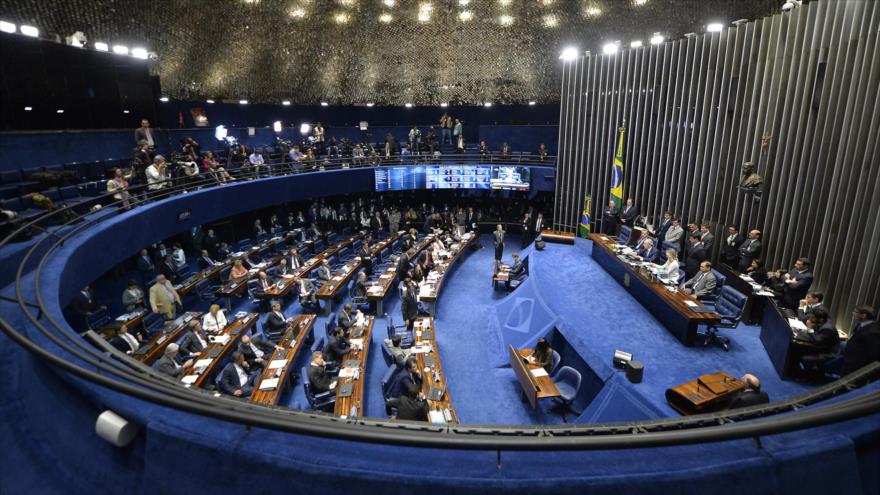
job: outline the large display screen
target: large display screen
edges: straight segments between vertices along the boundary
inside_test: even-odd
[[[418,189],[493,189],[528,190],[530,182],[530,171],[528,167],[518,166],[458,165],[414,165],[408,166],[376,167],[375,172],[375,188],[376,192]]]

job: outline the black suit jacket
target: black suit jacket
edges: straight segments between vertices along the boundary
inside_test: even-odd
[[[198,261],[198,265],[201,270],[203,270],[209,268],[214,265],[214,260],[208,259],[207,259],[203,256],[201,256]]]
[[[248,379],[244,385],[241,384],[234,363],[230,361],[222,370],[217,380],[218,385],[221,392],[228,395],[233,395],[236,390],[241,389],[243,393],[243,396],[247,396],[253,388],[253,384],[258,374],[249,372],[246,368],[244,372],[248,375]]]
[[[621,207],[620,212],[620,220],[621,224],[626,225],[632,227],[636,218],[639,216],[639,208],[635,205],[628,210],[627,211],[626,206]]]
[[[657,232],[656,238],[662,243],[665,237],[665,235],[669,228],[671,227],[672,223],[671,219],[669,220],[663,220],[661,223]]]
[[[216,256],[217,254],[217,249],[219,245],[219,241],[216,235],[212,236],[206,236],[203,241],[203,245],[206,250],[208,250],[209,254]]]
[[[399,280],[403,280],[410,268],[410,264],[407,258],[402,254],[400,259],[398,259],[396,271],[397,276]]]
[[[159,273],[163,274],[172,284],[178,283],[178,274],[176,269],[172,266],[165,262],[162,262],[159,266]]]
[[[115,348],[121,352],[126,353],[132,352],[134,351],[126,340],[120,336],[117,335],[110,339],[109,343]]]
[[[811,286],[813,281],[813,276],[810,270],[805,270],[800,273],[795,270],[792,270],[788,273],[797,281],[793,284],[789,283],[784,283],[783,302],[785,306],[793,309],[797,308],[799,301],[805,297]]]
[[[741,234],[737,233],[734,237],[732,245],[729,240],[729,235],[723,237],[722,250],[722,257],[727,263],[729,265],[733,267],[737,264],[739,257],[739,247],[743,244],[744,238]]]
[[[413,399],[406,395],[398,397],[397,404],[397,419],[403,420],[422,421],[427,421],[429,408],[426,400],[420,399]]]
[[[273,333],[283,333],[287,328],[287,322],[285,318],[279,316],[274,312],[270,312],[267,317],[264,326],[265,324],[266,329]]]
[[[351,315],[350,315],[343,310],[339,313],[337,321],[337,325],[345,329],[347,333],[353,325],[354,321]]]
[[[327,373],[325,367],[321,366],[315,366],[310,364],[307,371],[308,377],[312,392],[316,394],[323,392],[329,391],[330,385],[333,381],[332,377]]]
[[[695,246],[693,245],[688,246],[688,249],[686,261],[686,269],[685,269],[687,278],[693,277],[699,269],[701,263],[707,259],[707,253],[705,249],[700,243]]]
[[[418,302],[414,293],[412,293],[407,289],[403,294],[401,305],[402,315],[404,320],[412,320],[416,318],[418,314]]]
[[[351,345],[347,338],[332,336],[329,341],[325,353],[326,361],[336,362],[340,361],[351,349]]]
[[[193,354],[197,352],[201,352],[205,350],[206,346],[203,346],[193,331],[189,330],[180,344],[180,351],[184,354]],[[202,337],[207,344],[208,341],[206,336]]]
[[[739,254],[739,266],[740,272],[745,272],[753,260],[760,258],[761,248],[761,240],[749,240],[747,239],[740,245],[738,250]]]
[[[769,403],[769,397],[765,392],[752,390],[752,388],[738,392],[737,394],[731,402],[728,409],[734,409]]]
[[[401,369],[395,383],[393,392],[390,396],[395,397],[399,397],[404,396],[412,383],[420,387],[423,379],[422,375],[413,374],[405,369]]]
[[[151,259],[147,256],[138,256],[137,264],[138,270],[145,273],[152,274],[155,269],[155,265]]]
[[[268,360],[274,350],[274,344],[266,340],[255,337],[251,337],[250,343],[262,351],[264,360]],[[256,354],[250,345],[245,345],[241,342],[239,342],[238,349],[243,355],[245,360],[253,370],[257,358]]]
[[[844,350],[843,357],[843,364],[841,372],[844,375],[851,373],[874,361],[880,360],[880,323],[875,321],[870,324],[863,325],[854,331]]]
[[[89,293],[92,295],[88,299],[80,290],[76,295],[69,305],[71,309],[76,315],[84,316],[89,313],[94,312],[97,308],[97,304],[93,293]]]

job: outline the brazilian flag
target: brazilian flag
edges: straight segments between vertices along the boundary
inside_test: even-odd
[[[591,207],[591,195],[585,195],[585,202],[583,210],[579,227],[579,233],[580,237],[587,238],[590,233],[590,227],[591,219],[590,215]]]
[[[616,153],[613,161],[611,187],[610,192],[610,200],[614,201],[616,207],[620,208],[623,203],[623,184],[624,172],[623,155],[625,127],[619,127],[619,138]]]

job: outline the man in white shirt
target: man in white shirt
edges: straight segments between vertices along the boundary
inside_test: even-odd
[[[260,177],[260,170],[265,167],[265,162],[260,149],[256,148],[253,153],[249,157],[249,162],[254,168],[255,173],[258,178]]]
[[[232,355],[232,361],[225,366],[221,372],[217,381],[220,391],[225,394],[240,397],[248,398],[253,391],[256,380],[259,376],[259,372],[251,371],[244,358],[243,353],[239,351],[235,351]]]
[[[148,189],[152,191],[157,191],[170,186],[169,182],[167,182],[166,169],[167,167],[165,158],[161,155],[157,155],[154,159],[153,163],[148,167],[145,172],[147,177]]]

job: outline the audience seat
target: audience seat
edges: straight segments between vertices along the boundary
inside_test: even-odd
[[[724,286],[721,290],[714,306],[714,311],[721,316],[721,321],[717,323],[709,325],[708,329],[704,337],[704,345],[713,344],[719,344],[725,351],[729,350],[730,339],[717,334],[718,328],[736,328],[739,324],[747,297],[729,286]]]
[[[625,226],[621,226],[620,231],[618,238],[618,243],[624,244],[628,242],[632,233],[632,228],[628,226],[624,225]]]
[[[310,381],[308,378],[308,364],[301,369],[303,380],[302,379],[305,394],[310,406],[314,409],[323,410],[328,410],[335,404],[336,396],[335,391],[331,390],[317,394],[314,394],[311,389]]]

